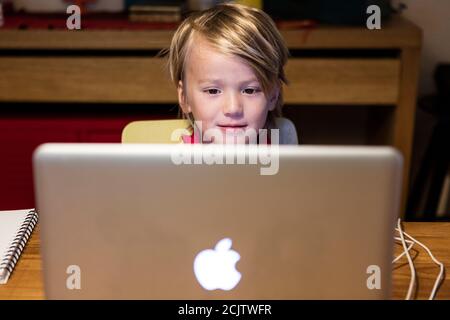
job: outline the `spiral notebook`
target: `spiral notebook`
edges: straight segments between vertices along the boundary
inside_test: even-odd
[[[24,210],[0,211],[0,284],[6,284],[14,268],[17,263],[24,248],[38,220],[38,213],[33,209],[28,209]]]

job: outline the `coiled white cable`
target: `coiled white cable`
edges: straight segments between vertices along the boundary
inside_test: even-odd
[[[440,271],[436,279],[432,290],[429,297],[429,300],[433,300],[441,283],[443,279],[445,269],[444,264],[436,259],[429,248],[422,243],[417,240],[407,233],[403,231],[401,224],[401,219],[398,219],[397,223],[397,227],[395,230],[399,233],[400,237],[395,237],[395,240],[400,241],[403,247],[404,251],[393,260],[392,263],[398,262],[397,261],[406,254],[411,273],[411,277],[408,291],[405,299],[410,300],[414,289],[416,274],[413,262],[409,252],[416,243],[426,250],[429,255],[435,264],[436,264],[440,267]],[[408,239],[410,240],[405,239],[405,235]],[[406,245],[409,244],[409,246]]]

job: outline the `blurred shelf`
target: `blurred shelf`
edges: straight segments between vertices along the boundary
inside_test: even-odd
[[[76,31],[62,30],[31,29],[21,30],[5,28],[0,28],[0,49],[117,49],[140,50],[156,50],[167,47],[174,32],[177,24],[162,24],[160,28],[155,25],[150,24],[145,26],[131,30],[124,29],[108,30],[105,25],[99,30],[94,28]],[[386,49],[411,48],[420,48],[422,34],[419,28],[407,20],[401,17],[395,17],[382,25],[382,30],[369,30],[360,26],[312,26],[300,29],[288,29],[283,22],[279,22],[281,32],[287,44],[290,49]]]

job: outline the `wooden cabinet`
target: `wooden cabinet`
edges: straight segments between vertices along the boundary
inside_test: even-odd
[[[0,57],[0,69],[2,73],[0,99],[7,101],[54,102],[63,101],[67,102],[136,103],[177,103],[176,91],[165,68],[165,60],[160,58],[144,57],[61,57]],[[286,67],[286,73],[290,83],[285,89],[285,102],[295,104],[396,104],[399,95],[400,60],[395,58],[385,59],[370,58],[366,59],[351,58],[347,59],[325,58],[291,58]]]
[[[421,30],[408,21],[400,17],[395,17],[391,21],[383,23],[381,30],[369,30],[363,27],[337,27],[325,26],[304,30],[280,30],[292,54],[285,69],[291,84],[285,88],[285,104],[299,108],[303,105],[313,106],[358,107],[370,106],[371,110],[368,122],[368,143],[372,145],[391,145],[400,150],[404,157],[403,188],[403,208],[407,195],[416,101],[416,94],[422,37]],[[0,119],[3,107],[9,103],[61,103],[62,110],[65,103],[78,103],[81,110],[85,104],[144,104],[148,106],[150,115],[156,115],[150,109],[153,104],[166,104],[169,108],[177,104],[176,90],[171,83],[163,60],[155,55],[160,49],[168,47],[173,34],[172,30],[150,31],[122,31],[0,30]],[[20,130],[5,118],[0,125],[3,146],[17,150],[4,157],[1,167],[2,175],[8,174],[8,179],[19,181],[30,179],[29,170],[30,150],[39,143],[55,139],[59,141],[115,141],[120,131],[113,122],[88,121],[72,126],[60,126],[55,121],[48,127],[32,130],[17,119]],[[10,205],[22,206],[21,197],[31,199],[28,187],[26,195],[18,189],[4,187],[0,200],[0,209]],[[20,162],[27,174],[20,173],[20,166],[16,165],[16,177],[9,168],[15,164]],[[61,115],[61,124],[71,119]],[[105,107],[104,116],[108,117],[109,113]],[[20,138],[16,130],[22,131]],[[27,206],[33,202],[27,200]]]

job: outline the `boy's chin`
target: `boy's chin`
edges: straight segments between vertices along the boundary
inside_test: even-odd
[[[211,141],[209,143],[219,144],[234,145],[244,144],[248,144],[250,143],[249,139],[250,140],[248,136],[240,135],[229,134],[227,135],[223,135],[223,137],[213,137]]]
[[[257,143],[257,138],[256,131],[248,128],[235,130],[225,130],[222,128],[214,128],[212,131],[203,135],[203,143],[224,144],[230,144],[232,145]]]

